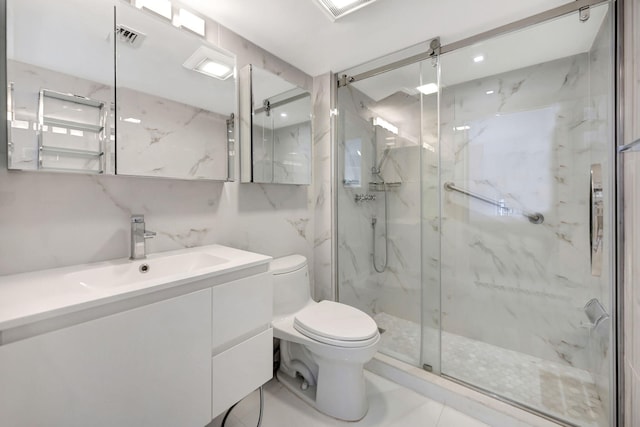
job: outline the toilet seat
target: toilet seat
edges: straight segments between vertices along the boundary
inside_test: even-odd
[[[299,311],[295,316],[293,326],[300,333],[319,342],[335,346],[349,348],[369,346],[380,338],[377,325],[373,319],[365,313],[353,307],[343,304],[330,301],[322,301],[319,303],[311,305]]]

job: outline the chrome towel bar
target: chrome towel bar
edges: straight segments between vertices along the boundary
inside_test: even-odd
[[[509,211],[507,210],[511,210],[503,204],[503,203],[456,186],[453,182],[446,182],[444,185],[444,189],[448,191],[454,191],[468,196],[492,205],[497,207],[501,210]],[[536,224],[540,224],[544,222],[544,216],[540,213],[530,213],[523,211],[519,212],[528,219],[530,223]]]

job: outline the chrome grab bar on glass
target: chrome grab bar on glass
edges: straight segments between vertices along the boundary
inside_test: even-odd
[[[590,187],[590,210],[591,224],[590,231],[591,253],[591,269],[592,275],[597,277],[602,274],[603,253],[604,217],[603,183],[602,174],[602,168],[600,164],[592,164],[590,174],[591,178]]]
[[[444,189],[448,191],[455,191],[468,196],[492,205],[497,207],[501,211],[509,211],[510,209],[504,205],[504,201],[497,201],[470,191],[456,186],[451,182],[446,182],[444,185]],[[531,223],[536,224],[540,224],[544,222],[544,216],[540,213],[530,213],[523,211],[520,213],[527,218]]]

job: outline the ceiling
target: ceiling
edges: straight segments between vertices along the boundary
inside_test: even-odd
[[[502,0],[378,0],[370,5],[333,22],[314,0],[182,0],[185,5],[209,17],[254,43],[313,76],[330,71],[338,72],[440,35],[443,45],[456,41],[566,3],[566,0],[534,0],[524,1]]]
[[[577,12],[476,43],[472,45],[443,54],[440,61],[441,66],[440,87],[453,86],[457,84],[490,76],[495,76],[509,71],[568,57],[590,51],[599,32],[605,21],[609,7],[607,2],[591,8],[590,18],[585,22],[580,21]],[[415,63],[356,82],[354,86],[377,102],[395,93],[399,90],[409,95],[418,95],[417,86],[422,84],[438,82],[436,69],[430,65],[432,61],[425,61],[425,65]],[[475,63],[473,59],[482,55],[483,61]],[[496,89],[487,86],[487,90]]]

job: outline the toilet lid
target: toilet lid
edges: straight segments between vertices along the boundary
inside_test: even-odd
[[[306,308],[297,313],[294,319],[294,328],[299,332],[313,339],[335,345],[336,342],[353,342],[370,340],[378,335],[377,325],[372,318],[365,313],[353,307],[343,304],[330,301],[322,301]]]

